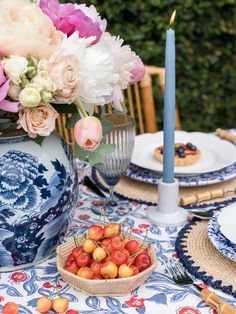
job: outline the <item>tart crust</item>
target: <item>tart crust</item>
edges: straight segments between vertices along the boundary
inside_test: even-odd
[[[186,157],[182,158],[181,158],[177,155],[175,155],[174,162],[174,166],[181,166],[179,167],[185,166],[189,166],[194,164],[198,161],[201,154],[201,151],[197,149],[196,152],[196,154],[192,155],[186,155]],[[155,157],[159,162],[163,163],[163,154],[161,154],[161,151],[159,147],[157,147],[154,152]]]

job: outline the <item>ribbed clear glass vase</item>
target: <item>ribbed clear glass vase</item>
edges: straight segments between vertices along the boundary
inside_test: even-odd
[[[105,139],[107,144],[115,144],[116,148],[114,152],[106,156],[105,159],[104,164],[96,167],[96,168],[106,183],[109,187],[110,191],[110,197],[108,198],[106,203],[110,206],[116,206],[118,201],[115,201],[113,192],[115,186],[119,181],[122,175],[124,174],[130,163],[134,147],[135,133],[134,121],[130,116],[124,115],[119,115],[111,114],[106,116],[106,119],[112,121],[114,125],[113,130],[107,135]]]

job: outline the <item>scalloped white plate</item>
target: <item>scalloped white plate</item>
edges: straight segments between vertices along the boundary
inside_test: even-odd
[[[180,142],[185,143],[190,142],[198,147],[201,151],[201,155],[198,161],[194,165],[182,167],[174,167],[175,174],[180,175],[194,175],[216,171],[224,168],[232,164],[236,161],[236,146],[229,142],[221,139],[210,133],[175,131],[175,143]],[[154,134],[148,133],[136,136],[134,150],[131,162],[140,167],[159,172],[163,172],[163,164],[157,161],[154,156],[154,149],[159,146],[163,145],[163,130]]]
[[[229,205],[222,209],[222,212],[219,214],[218,219],[218,223],[220,226],[220,230],[223,235],[228,239],[235,244],[236,244],[236,203]],[[235,249],[236,251],[236,246]]]
[[[236,262],[236,245],[227,239],[222,233],[219,226],[218,221],[219,215],[222,213],[216,213],[210,220],[208,224],[208,236],[212,243],[219,252],[227,257],[233,261]]]

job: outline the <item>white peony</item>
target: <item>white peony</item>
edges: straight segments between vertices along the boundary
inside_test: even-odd
[[[114,70],[114,66],[113,61],[110,55],[106,44],[100,42],[86,49],[84,55],[79,61],[79,84],[78,95],[83,103],[103,105],[106,103],[106,97],[112,94],[113,86],[118,83],[119,77]]]
[[[113,36],[112,36],[107,32],[102,35],[101,42],[102,42],[107,45],[110,55],[113,61],[114,66],[114,70],[117,75],[119,75],[119,85],[121,89],[126,89],[130,81],[131,77],[131,73],[136,67],[136,54],[131,50],[130,46],[126,45],[122,46],[124,41],[121,38]]]
[[[19,85],[20,82],[21,84],[21,75],[27,72],[28,62],[28,61],[25,57],[17,56],[13,55],[15,56],[11,56],[8,58],[4,58],[1,62],[5,72],[13,83]]]
[[[79,31],[77,31],[68,37],[65,34],[64,36],[60,46],[60,49],[67,51],[69,53],[73,53],[77,58],[78,59],[82,58],[85,52],[86,48],[90,47],[96,38],[95,36],[80,38],[79,35]],[[45,61],[43,61],[39,63],[41,63],[41,67],[44,67],[45,69]]]
[[[109,45],[104,41],[103,41],[91,46],[91,44],[94,40],[94,37],[84,38],[79,38],[77,32],[67,38],[64,37],[61,46],[62,49],[75,55],[79,63],[78,70],[78,97],[83,103],[88,111],[92,113],[93,105],[104,105],[106,102],[106,98],[112,94],[114,85],[118,84],[119,76],[115,71],[113,59],[110,54]]]
[[[38,106],[41,101],[41,96],[38,90],[37,89],[32,87],[27,86],[20,92],[19,96],[19,100],[22,106],[27,107],[34,107]]]

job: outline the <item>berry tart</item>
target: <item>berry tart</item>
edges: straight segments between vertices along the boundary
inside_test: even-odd
[[[184,144],[180,143],[176,143],[175,146],[175,154],[174,165],[177,166],[189,166],[195,164],[198,160],[201,154],[201,152],[196,146],[191,143]],[[154,152],[155,156],[155,157],[159,162],[163,163],[163,146],[161,146],[156,148]]]

